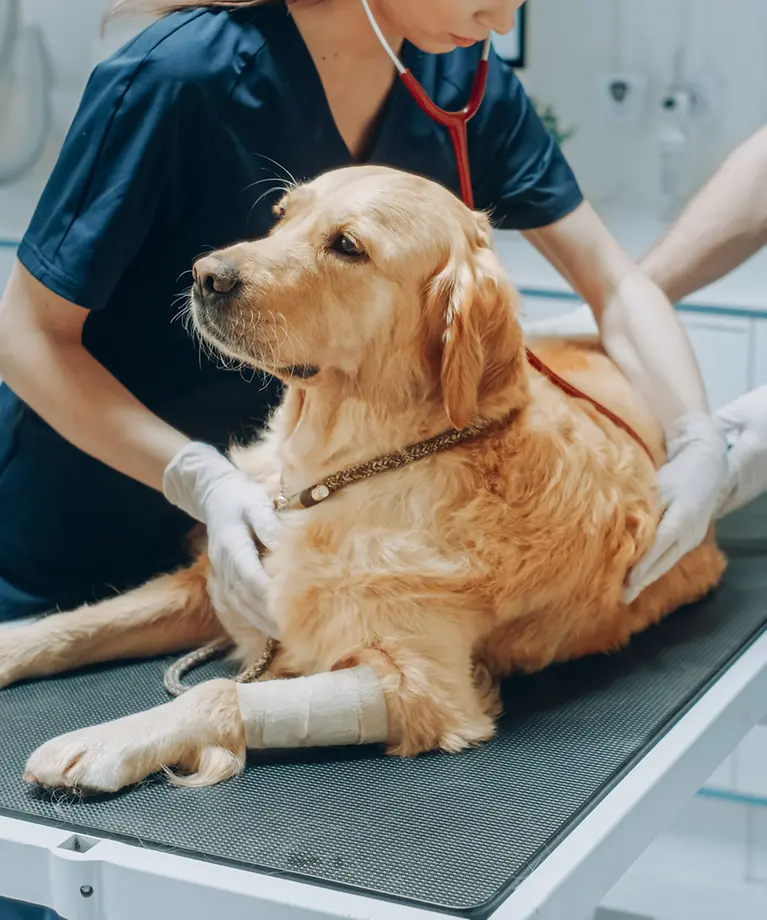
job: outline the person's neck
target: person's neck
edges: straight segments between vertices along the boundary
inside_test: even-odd
[[[358,59],[377,57],[384,53],[382,47],[369,22],[360,0],[288,0],[287,6],[306,42],[325,56],[342,54],[346,57],[353,54]],[[404,39],[397,35],[387,21],[385,15],[379,11],[377,0],[370,0],[371,9],[381,30],[395,53],[399,54]]]

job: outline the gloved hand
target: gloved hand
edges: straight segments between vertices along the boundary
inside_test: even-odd
[[[255,625],[269,636],[278,638],[278,629],[267,613],[268,578],[261,565],[254,534],[268,550],[277,539],[279,526],[272,502],[265,490],[250,479],[212,446],[192,441],[176,454],[164,472],[163,491],[167,500],[207,526],[208,550],[212,572],[207,586],[215,607],[225,606]]]
[[[667,435],[668,462],[659,470],[657,479],[663,516],[658,526],[653,544],[631,573],[623,595],[624,602],[630,603],[647,587],[668,571],[685,555],[703,541],[713,519],[728,479],[727,443],[713,418],[707,414],[697,413],[680,418]]]
[[[530,322],[526,322],[524,317],[520,317],[521,327],[526,338],[541,337],[589,338],[594,337],[599,337],[600,331],[591,308],[587,304],[583,304],[577,308],[556,316],[547,319]]]
[[[715,420],[732,445],[728,455],[729,477],[715,516],[720,517],[746,504],[767,489],[767,384],[760,388],[742,396],[715,414]]]

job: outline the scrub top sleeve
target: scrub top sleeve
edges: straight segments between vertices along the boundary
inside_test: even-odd
[[[160,64],[148,59],[128,66],[124,61],[111,59],[94,68],[59,157],[18,250],[18,259],[41,283],[65,299],[90,310],[103,309],[160,214],[166,221],[170,217],[163,205],[177,196],[167,194],[180,147],[179,132],[184,87],[173,75],[162,73]]]
[[[482,106],[474,120],[475,144],[479,147],[481,167],[477,183],[477,207],[489,211],[494,225],[505,229],[530,230],[549,225],[571,213],[584,199],[573,172],[553,137],[546,129],[513,70],[493,54],[490,64],[484,116]]]

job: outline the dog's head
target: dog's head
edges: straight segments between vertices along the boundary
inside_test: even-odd
[[[351,385],[357,394],[391,403],[405,399],[441,397],[451,424],[460,429],[477,413],[498,415],[521,403],[526,389],[522,373],[522,338],[515,311],[515,295],[491,246],[491,228],[485,215],[468,210],[451,192],[423,178],[381,167],[355,167],[332,172],[288,192],[276,208],[280,220],[267,238],[236,245],[195,262],[191,307],[193,320],[202,338],[223,354],[301,386]]]

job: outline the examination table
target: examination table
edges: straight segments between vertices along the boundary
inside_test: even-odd
[[[538,675],[509,680],[504,687],[506,714],[493,741],[467,753],[394,760],[368,748],[266,754],[252,757],[245,775],[206,790],[179,789],[158,778],[118,795],[82,801],[69,794],[48,795],[24,784],[21,775],[28,753],[52,736],[167,701],[161,677],[170,659],[99,667],[0,691],[0,896],[46,904],[70,920],[193,920],[363,918],[374,920],[425,920],[436,917],[582,920],[767,710],[767,504],[761,499],[719,524],[720,540],[731,561],[722,586],[707,600],[684,609],[635,640],[624,653],[553,667]],[[207,665],[194,679],[225,673],[226,664]]]

